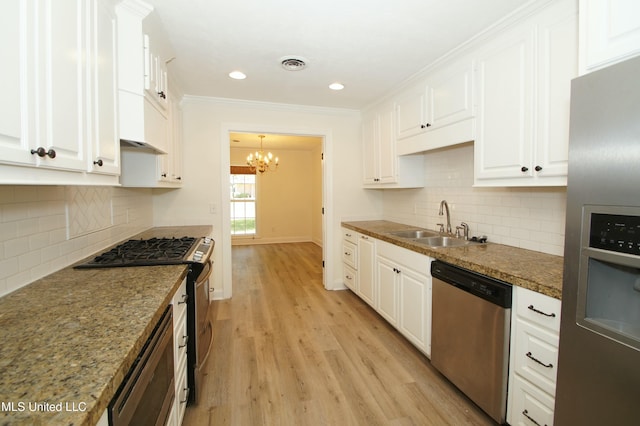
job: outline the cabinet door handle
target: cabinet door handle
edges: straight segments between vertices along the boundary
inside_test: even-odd
[[[176,177],[177,180],[181,180],[182,179],[181,176]]]
[[[37,149],[33,149],[29,152],[33,155],[33,154],[37,154],[39,157],[43,157],[47,156],[51,158],[52,159],[56,157],[56,151],[53,149],[49,149],[47,152],[44,147],[38,147]]]
[[[183,304],[187,303],[188,297],[187,293],[182,295],[182,300],[177,302],[179,303],[177,304]]]
[[[540,365],[546,368],[553,368],[553,364],[552,363],[546,364],[534,357],[531,352],[527,352],[526,355],[527,357]]]
[[[430,127],[432,125],[429,123],[425,123],[427,124],[422,124],[421,127],[422,129]]]
[[[166,173],[162,173],[161,176],[162,178],[166,178],[167,176],[167,174]]]
[[[536,172],[538,172],[542,170],[542,167],[538,165],[536,166],[534,167],[536,168],[534,168]]]
[[[343,253],[347,256],[351,256],[351,253],[347,252],[345,252]]]
[[[553,318],[556,316],[555,313],[552,313],[548,314],[535,308],[533,305],[529,305],[528,308],[528,309],[538,314],[540,314],[544,316]]]
[[[98,160],[93,162],[94,165],[98,165],[100,167],[104,166],[102,165],[104,164],[102,159],[98,159]]]
[[[521,167],[521,172],[523,172],[523,173],[528,171],[529,170],[528,167],[524,166]]]
[[[542,426],[540,423],[539,423],[528,414],[528,410],[525,409],[522,413],[523,415],[533,423],[538,426]],[[544,426],[547,426],[546,423]]]
[[[362,234],[361,238],[367,240],[369,239],[367,236],[363,235]]]
[[[165,99],[166,99],[166,94],[163,92],[165,91],[161,91],[156,93],[158,94],[160,98]]]

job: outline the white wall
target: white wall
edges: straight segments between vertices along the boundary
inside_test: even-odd
[[[80,260],[152,226],[152,213],[151,190],[95,187],[31,186],[0,186],[0,297],[34,281]]]
[[[184,152],[184,187],[176,191],[154,191],[154,222],[155,226],[179,224],[211,224],[216,245],[214,256],[216,264],[213,280],[215,289],[214,297],[231,297],[231,237],[223,233],[223,222],[228,219],[228,185],[224,176],[228,176],[229,156],[229,131],[325,136],[325,161],[327,165],[325,180],[329,197],[325,205],[327,212],[325,219],[329,226],[325,250],[330,254],[325,271],[328,288],[341,283],[340,254],[340,222],[344,217],[361,216],[365,213],[382,215],[381,195],[361,190],[362,172],[360,132],[360,113],[355,111],[247,102],[207,98],[187,97],[183,100]]]
[[[438,216],[440,200],[447,200],[451,213],[451,221],[453,229],[463,221],[470,225],[470,235],[487,235],[492,242],[563,256],[565,227],[566,187],[536,188],[473,188],[473,144],[470,143],[426,153],[425,158],[425,188],[413,190],[385,190],[384,195],[384,219],[437,230],[436,224],[444,221],[443,217]]]
[[[312,173],[314,165],[313,152],[309,150],[285,150],[279,149],[273,153],[279,157],[280,165],[277,171],[269,171],[262,174],[257,173],[256,203],[257,215],[256,221],[257,233],[254,237],[239,237],[234,240],[234,244],[291,242],[312,241],[314,211],[313,211],[314,189],[314,181]],[[244,165],[249,154],[256,150],[231,147],[230,161],[232,165]]]

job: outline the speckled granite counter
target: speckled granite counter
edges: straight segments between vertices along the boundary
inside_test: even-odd
[[[95,424],[113,396],[187,272],[186,265],[75,270],[70,266],[0,298],[0,425],[24,424],[89,425]],[[131,238],[206,236],[211,234],[211,226],[153,228]]]
[[[399,238],[389,234],[390,232],[408,229],[418,229],[418,227],[380,220],[374,221],[342,222],[342,226],[372,237],[421,253],[442,261],[455,265],[522,287],[559,299],[561,298],[563,273],[563,257],[492,243],[442,248],[433,248],[412,242],[411,240]]]

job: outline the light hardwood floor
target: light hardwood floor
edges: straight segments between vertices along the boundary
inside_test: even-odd
[[[187,408],[185,426],[218,425],[491,425],[496,424],[463,395],[431,366],[429,360],[410,344],[371,308],[349,291],[327,291],[322,286],[321,249],[312,243],[239,246],[233,248],[233,299],[214,302],[214,343],[207,367],[208,371],[198,405]]]

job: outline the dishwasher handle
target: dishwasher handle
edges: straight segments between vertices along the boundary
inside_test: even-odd
[[[431,265],[431,276],[446,283],[504,308],[512,308],[512,285],[502,281],[468,270],[440,261],[434,260]]]

